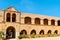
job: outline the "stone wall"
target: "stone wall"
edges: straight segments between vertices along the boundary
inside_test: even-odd
[[[22,40],[60,40],[60,37],[46,37],[42,38],[31,38],[19,39]]]

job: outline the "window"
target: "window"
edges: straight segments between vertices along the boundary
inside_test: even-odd
[[[51,20],[51,25],[55,25],[55,20]]]
[[[16,22],[16,14],[12,14],[12,22]]]
[[[44,25],[48,25],[48,19],[44,19]]]
[[[10,22],[10,18],[11,20],[10,15],[11,17],[10,13],[7,13],[6,17],[6,21],[9,22]]]
[[[58,20],[58,26],[60,26],[60,20]]]
[[[35,18],[35,24],[40,24],[40,19],[39,18]]]
[[[25,24],[31,24],[31,18],[29,17],[25,17]]]

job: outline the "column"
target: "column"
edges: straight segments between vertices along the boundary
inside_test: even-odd
[[[31,19],[31,24],[36,24],[33,22],[35,22],[34,18]]]
[[[7,11],[5,14],[5,21],[6,23],[6,19],[7,17],[6,18]]]
[[[55,23],[56,27],[58,24],[56,20]]]
[[[43,19],[41,19],[41,23],[40,21],[41,25],[45,25],[43,23]]]
[[[11,17],[10,18],[11,23],[12,21],[12,13],[10,13]]]
[[[15,34],[17,40],[19,39],[18,36],[19,36],[19,32],[16,32],[16,36]]]
[[[22,18],[21,19],[20,23],[24,24],[24,20],[26,19]]]
[[[51,25],[51,20],[48,20],[48,25]]]

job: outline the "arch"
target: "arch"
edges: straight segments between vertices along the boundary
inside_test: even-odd
[[[56,30],[55,29],[54,34],[58,34],[58,30]]]
[[[51,20],[51,25],[55,25],[55,20]]]
[[[16,22],[16,14],[12,14],[12,22]]]
[[[25,24],[31,24],[31,18],[29,17],[25,17],[25,21],[24,19]]]
[[[59,27],[60,25],[60,21],[59,19],[57,23],[58,25]]]
[[[24,35],[23,34],[27,35],[27,31],[25,30],[21,30],[20,35]]]
[[[40,24],[40,19],[39,18],[35,18],[35,24]]]
[[[44,34],[44,30],[42,30],[38,33],[40,34]]]
[[[32,30],[30,34],[32,34],[36,35],[36,30]]]
[[[51,34],[51,29],[50,31],[49,29],[47,34]]]
[[[48,19],[44,19],[43,22],[44,20],[44,25],[48,25]]]
[[[6,38],[8,39],[15,38],[15,28],[11,26],[7,28],[6,31]]]
[[[11,20],[10,15],[11,17],[10,13],[7,13],[6,17],[6,21],[9,22],[10,22],[10,18]]]

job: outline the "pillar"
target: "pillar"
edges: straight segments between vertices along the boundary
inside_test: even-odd
[[[51,25],[51,21],[49,19],[48,21],[48,25]]]
[[[20,23],[24,24],[24,18],[21,18],[21,19]]]
[[[58,26],[57,20],[56,22],[55,20],[55,25]]]
[[[31,22],[31,24],[35,24],[34,21],[35,21],[32,17]]]
[[[43,25],[43,19],[41,19],[41,25]]]

